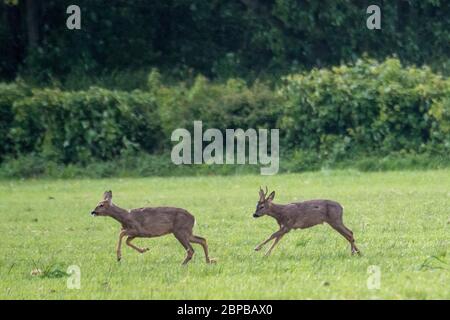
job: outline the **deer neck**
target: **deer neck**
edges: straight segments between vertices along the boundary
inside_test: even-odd
[[[276,203],[271,203],[269,207],[269,211],[267,214],[275,219],[280,222],[281,221],[283,216],[282,214],[284,207],[284,205],[274,204]]]
[[[121,208],[112,204],[111,206],[111,210],[109,214],[111,217],[119,222],[124,226],[128,224],[126,223],[129,222],[129,211]]]

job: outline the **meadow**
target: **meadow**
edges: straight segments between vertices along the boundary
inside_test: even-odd
[[[267,177],[256,175],[154,178],[53,180],[0,180],[0,299],[450,299],[450,170],[361,173],[353,170],[325,171],[311,173],[283,174]],[[120,224],[108,217],[92,217],[90,213],[107,189],[112,189],[114,203],[125,208],[148,206],[171,205],[185,208],[195,215],[197,223],[193,232],[208,239],[211,255],[219,261],[214,265],[205,265],[202,248],[195,244],[196,254],[188,266],[180,266],[186,252],[173,236],[148,239],[136,239],[135,245],[151,248],[149,252],[141,255],[124,244],[121,263],[116,262],[115,250]],[[276,191],[275,204],[317,198],[335,199],[344,206],[344,222],[353,232],[363,256],[351,256],[349,246],[345,239],[326,224],[309,229],[292,231],[283,238],[268,258],[252,249],[278,228],[276,221],[269,217],[252,219],[260,184]],[[81,273],[81,289],[68,289],[66,270],[71,265],[79,266]],[[367,285],[371,266],[380,267],[380,289],[369,289]]]

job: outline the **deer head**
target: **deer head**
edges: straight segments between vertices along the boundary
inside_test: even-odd
[[[259,194],[259,198],[260,197],[257,203],[255,212],[253,215],[254,219],[260,217],[264,215],[268,212],[270,205],[273,200],[275,195],[275,191],[272,191],[269,196],[267,196],[268,190],[267,185],[265,193],[260,186]]]
[[[103,200],[99,202],[97,206],[95,208],[91,213],[91,215],[96,216],[109,216],[110,214],[111,209],[112,205],[112,191],[105,191],[103,196]]]

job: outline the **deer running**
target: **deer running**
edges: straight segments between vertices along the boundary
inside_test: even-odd
[[[194,216],[184,209],[172,207],[150,207],[127,210],[120,208],[112,203],[112,191],[105,191],[103,200],[99,202],[95,209],[90,213],[94,216],[108,216],[118,221],[122,226],[117,247],[117,260],[121,261],[121,247],[123,238],[127,236],[126,244],[140,253],[144,253],[150,249],[146,248],[140,248],[132,244],[133,239],[138,238],[146,238],[157,237],[173,233],[176,239],[180,242],[187,252],[186,257],[182,264],[185,265],[191,260],[194,253],[191,243],[195,243],[200,244],[203,248],[207,263],[213,263],[215,259],[210,259],[208,253],[208,246],[205,238],[194,235],[192,230],[194,225],[195,220]]]
[[[355,244],[352,231],[345,226],[343,222],[343,207],[337,202],[329,200],[312,200],[284,205],[272,203],[275,196],[275,190],[267,197],[268,190],[266,186],[266,193],[260,188],[259,194],[260,198],[256,206],[256,210],[252,217],[257,218],[266,215],[273,217],[279,225],[280,229],[256,247],[255,250],[258,251],[266,244],[272,240],[274,240],[273,244],[267,251],[265,255],[269,255],[273,249],[284,235],[293,229],[305,229],[326,222],[346,239],[351,244],[351,253],[361,254]]]

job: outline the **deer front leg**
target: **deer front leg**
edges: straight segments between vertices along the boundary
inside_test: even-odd
[[[275,239],[275,240],[271,246],[267,251],[265,254],[265,256],[271,255],[270,254],[273,249],[277,244],[282,237],[288,232],[286,230],[285,232],[278,235]]]
[[[281,229],[274,233],[267,239],[261,243],[253,250],[258,251],[263,247],[263,246],[272,240],[279,237],[280,235],[284,235],[287,232],[285,228],[282,227]]]
[[[128,237],[126,241],[126,244],[130,247],[134,249],[140,253],[144,253],[148,251],[150,249],[148,248],[140,248],[131,243],[132,240],[136,238],[134,237]]]
[[[122,240],[125,235],[126,235],[126,231],[122,230],[119,235],[119,240],[117,246],[117,252],[116,250],[117,256],[117,261],[120,261],[121,259],[121,250]]]

